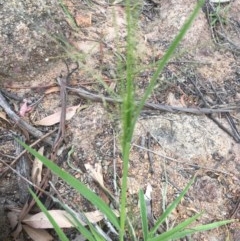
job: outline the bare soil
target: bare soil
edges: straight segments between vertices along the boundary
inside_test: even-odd
[[[145,189],[149,183],[152,187],[152,212],[155,217],[161,215],[166,205],[172,202],[184,188],[191,178],[196,174],[196,180],[187,195],[168,220],[170,226],[174,223],[178,223],[203,210],[204,214],[197,223],[208,223],[233,218],[240,219],[240,174],[240,156],[239,141],[240,115],[239,111],[240,97],[240,70],[239,66],[240,38],[240,1],[231,1],[220,6],[222,17],[226,20],[226,24],[211,25],[205,11],[212,11],[210,3],[201,11],[181,43],[171,61],[160,76],[149,102],[181,107],[234,108],[230,114],[195,115],[180,112],[174,113],[145,110],[139,118],[134,134],[130,159],[129,184],[128,195],[130,215],[135,218],[134,225],[139,226],[137,196],[139,189]],[[70,56],[79,62],[79,69],[71,76],[70,85],[75,88],[82,87],[103,96],[108,94],[102,82],[114,92],[119,90],[119,81],[118,70],[125,67],[119,65],[119,60],[124,64],[126,30],[125,9],[121,4],[109,4],[105,1],[74,1],[66,0],[64,3],[73,17],[75,24],[65,15],[65,20],[68,26],[61,27],[61,31],[67,31],[67,40],[71,48],[64,46],[65,53],[56,42],[53,52],[49,52],[48,65],[45,61],[48,57],[48,50],[38,59],[38,64],[43,70],[29,69],[33,77],[29,76],[26,68],[27,81],[21,78],[16,81],[5,72],[9,70],[5,66],[0,79],[1,88],[33,103],[45,94],[39,105],[23,117],[31,125],[56,111],[61,105],[59,91],[56,80],[58,76],[67,74],[66,67],[62,60]],[[105,186],[115,194],[113,161],[116,162],[117,182],[120,183],[122,167],[120,141],[121,136],[120,113],[118,106],[105,103],[94,102],[81,98],[69,91],[67,105],[72,106],[80,105],[79,111],[67,122],[65,143],[60,148],[57,160],[58,165],[74,175],[104,198],[99,189],[85,170],[85,164],[100,164]],[[196,2],[191,0],[167,1],[142,1],[138,11],[139,22],[136,27],[136,55],[137,59],[136,94],[140,98],[156,68],[155,64],[163,55],[193,9]],[[4,110],[0,110],[0,240],[10,240],[10,228],[5,214],[12,208],[22,209],[26,198],[22,196],[25,191],[19,183],[19,177],[11,171],[2,175],[5,169],[4,162],[11,163],[17,155],[14,134],[26,135],[26,131],[19,130],[14,123],[5,121],[3,117]],[[216,241],[231,240],[235,241],[240,240],[240,223],[236,221],[231,224],[208,232],[192,235],[192,240],[200,241],[205,240]],[[85,211],[93,209],[85,200],[59,180],[55,184],[58,191],[67,204]],[[66,161],[67,152],[74,145],[74,154],[73,165],[81,171],[71,168]],[[7,101],[13,110],[18,113],[22,102],[7,97]],[[58,125],[50,126],[35,126],[45,134]],[[59,6],[49,2],[50,11],[55,8],[54,12],[63,14]],[[50,148],[42,142],[45,147],[45,155],[50,156]],[[28,57],[22,66],[33,66]],[[32,158],[27,156],[28,163],[31,171]],[[29,145],[36,140],[30,135],[28,141]],[[20,36],[23,42],[26,35],[24,33]],[[22,45],[23,52],[27,46]],[[18,37],[20,32],[14,32]],[[27,236],[21,236],[21,241]],[[30,6],[29,11],[34,11]]]

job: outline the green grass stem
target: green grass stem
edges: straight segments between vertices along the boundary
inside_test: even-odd
[[[133,18],[134,14],[132,13],[130,0],[126,0],[127,26],[126,68],[126,89],[123,94],[122,117],[123,133],[122,142],[123,164],[122,188],[121,192],[120,207],[120,241],[124,241],[123,240],[125,229],[126,209],[127,182],[129,159],[131,142],[135,125],[142,109],[145,103],[151,94],[155,86],[158,77],[167,63],[169,61],[175,50],[180,43],[187,31],[190,27],[193,21],[196,17],[204,2],[203,0],[199,1],[193,12],[188,19],[181,29],[179,33],[170,46],[163,58],[159,61],[159,65],[150,82],[142,98],[138,104],[138,106],[136,106],[134,98],[134,87],[133,89],[134,81],[134,66],[135,62],[134,53],[134,38],[135,40],[134,31],[134,20]]]

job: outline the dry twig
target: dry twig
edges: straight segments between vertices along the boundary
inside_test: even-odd
[[[233,108],[234,107],[228,108],[220,108],[216,109],[206,108],[193,108],[183,107],[173,106],[161,104],[156,104],[147,102],[146,104],[145,102],[144,108],[153,110],[158,111],[164,111],[174,113],[182,112],[187,113],[195,114],[199,115],[204,114],[221,113],[230,112],[234,110],[235,109],[239,109],[239,107]],[[122,103],[122,99],[115,99],[108,97],[107,97],[92,93],[82,88],[77,88],[79,89],[68,87],[66,88],[75,93],[76,93],[81,97],[90,100],[98,102],[106,102],[114,104],[118,104]]]
[[[21,130],[26,131],[33,135],[33,136],[37,138],[41,138],[44,134],[40,131],[34,127],[29,124],[17,115],[11,108],[4,97],[3,96],[1,92],[0,93],[0,105],[9,117]],[[49,138],[45,138],[43,141],[49,145],[52,146],[53,143],[51,139]]]
[[[30,145],[29,146],[29,147],[33,147],[38,144],[38,143],[42,141],[56,131],[56,129],[53,130],[47,133],[37,140]],[[28,151],[25,149],[20,153],[19,154],[15,159],[14,157],[14,159],[9,166],[11,166],[12,167],[19,159],[20,158]],[[8,167],[1,173],[0,177],[3,177],[9,169],[9,167]]]

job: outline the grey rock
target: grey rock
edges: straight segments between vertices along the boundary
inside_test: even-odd
[[[61,8],[56,0],[42,0],[38,1],[32,0],[11,0],[7,1],[0,1],[0,79],[0,83],[4,80],[25,80],[30,79],[42,72],[52,63],[45,60],[55,59],[61,54],[60,50],[62,49],[59,43],[58,45],[54,38],[57,36],[64,36],[67,32],[68,26],[64,18],[63,13]]]

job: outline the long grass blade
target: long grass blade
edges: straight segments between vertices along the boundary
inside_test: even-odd
[[[127,228],[129,236],[131,241],[135,241],[139,240],[137,239],[136,234],[137,230],[134,229],[133,225],[130,220],[128,216],[127,215],[126,220]]]
[[[151,238],[155,233],[159,227],[169,215],[176,207],[180,202],[183,197],[186,193],[194,181],[194,179],[192,179],[187,185],[183,191],[181,193],[169,206],[157,221],[153,228],[151,230],[149,235],[150,235]]]
[[[79,232],[80,233],[89,241],[96,241],[92,233],[93,232],[91,232],[86,228],[75,218],[74,219],[74,215],[72,215],[72,216],[74,220],[74,224],[76,224],[75,228],[76,226],[76,228]]]
[[[135,125],[138,117],[145,103],[153,90],[159,75],[167,63],[187,31],[190,27],[193,21],[197,15],[201,7],[204,3],[204,0],[200,0],[193,12],[188,19],[166,53],[163,58],[159,63],[159,65],[150,82],[142,98],[137,107],[135,104],[133,96],[134,96],[133,80],[134,78],[134,54],[133,25],[133,15],[131,11],[131,0],[126,0],[127,26],[127,49],[126,68],[127,66],[126,75],[126,92],[124,87],[123,90],[124,90],[123,97],[122,113],[123,133],[122,143],[123,161],[123,166],[122,189],[120,203],[120,241],[123,241],[124,232],[126,216],[126,202],[127,180],[128,167],[130,150],[130,145]]]
[[[159,75],[162,71],[165,66],[168,62],[173,54],[175,50],[180,43],[196,17],[199,11],[203,5],[205,1],[206,0],[200,0],[192,13],[183,26],[178,34],[173,41],[165,54],[158,64],[158,67],[151,79],[149,84],[143,96],[140,101],[138,106],[137,106],[134,118],[133,125],[134,126],[141,111],[145,103],[152,92],[154,88]]]
[[[69,220],[75,227],[79,232],[80,233],[89,241],[96,241],[94,237],[90,231],[85,227],[82,224],[76,216],[76,215],[73,211],[73,210],[63,203],[57,200],[55,201],[60,204],[67,212],[69,214],[70,214],[72,219],[70,220]],[[82,221],[84,221],[86,224],[85,220],[86,221],[87,217],[86,219],[85,215]],[[55,199],[54,197],[53,200]]]
[[[53,226],[55,230],[61,241],[69,241],[69,240],[65,234],[62,230],[58,225],[57,223],[49,213],[48,211],[38,198],[34,192],[30,189],[29,190],[30,192],[36,202],[41,210],[47,217]]]
[[[98,231],[96,227],[91,223],[83,213],[79,214],[81,215],[81,221],[82,221],[87,224],[90,229],[90,231],[85,227],[82,224],[77,217],[79,215],[75,213],[72,209],[63,203],[56,201],[61,204],[64,209],[70,214],[72,219],[69,220],[86,239],[86,240],[91,241],[106,241],[101,235]]]
[[[36,151],[24,143],[19,140],[17,140],[21,145],[33,155],[36,157],[46,166],[54,173],[60,177],[83,196],[88,200],[96,207],[106,215],[106,216],[118,230],[120,227],[118,219],[112,210],[108,207],[106,203],[93,192],[89,189],[82,183],[74,177],[66,172],[60,168],[54,163],[45,157],[41,155]]]
[[[158,235],[158,236],[148,240],[149,241],[166,241],[171,239],[173,235],[179,232],[180,231],[181,231],[186,227],[192,223],[202,215],[202,213],[198,214],[197,214],[190,218],[189,218],[186,220],[182,222],[178,225],[172,229],[163,233],[164,234]]]
[[[125,76],[122,77],[123,81],[121,84],[122,88],[121,92],[122,92],[123,101],[122,106],[122,122],[123,132],[122,141],[123,167],[122,183],[121,187],[120,208],[120,241],[124,240],[125,227],[126,217],[126,211],[127,189],[127,180],[129,159],[130,149],[130,145],[134,126],[132,124],[134,113],[135,106],[134,97],[134,74],[135,58],[134,54],[135,50],[135,43],[136,37],[135,39],[134,33],[136,26],[137,19],[135,13],[134,15],[135,10],[131,9],[131,0],[125,0],[126,6],[127,34],[126,53],[126,69]]]
[[[89,227],[91,231],[91,232],[95,238],[96,241],[106,241],[98,232],[95,228],[91,223],[89,223]]]
[[[195,233],[200,232],[207,231],[230,223],[236,221],[234,220],[223,220],[225,221],[221,221],[208,224],[204,225],[202,225],[195,227],[191,229],[187,229],[172,235],[171,238],[173,240],[179,240],[179,239]]]
[[[64,13],[69,21],[72,28],[76,30],[78,29],[78,27],[73,17],[70,12],[65,5],[62,0],[59,0],[59,4],[61,7]]]

